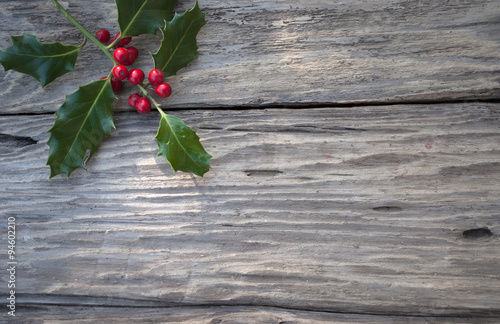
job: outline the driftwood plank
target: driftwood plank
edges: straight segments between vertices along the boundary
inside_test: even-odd
[[[222,306],[192,307],[155,307],[149,308],[145,307],[137,308],[132,306],[125,308],[91,306],[87,307],[72,307],[38,306],[28,308],[20,315],[20,319],[29,318],[37,318],[33,323],[44,323],[42,321],[82,323],[102,322],[111,323],[123,323],[124,319],[129,323],[188,323],[201,324],[205,323],[238,324],[258,324],[325,323],[362,324],[367,323],[372,324],[429,323],[442,323],[459,324],[478,323],[478,318],[436,317],[388,316],[378,315],[348,314],[291,310],[269,307]],[[496,319],[479,318],[480,324],[497,324]]]
[[[259,0],[250,2],[206,0],[199,3],[207,15],[207,23],[199,36],[199,60],[169,80],[174,90],[173,96],[164,101],[165,105],[176,108],[252,106],[292,106],[308,104],[397,103],[491,99],[498,98],[500,61],[500,7],[497,0],[398,1],[388,0],[358,1],[290,0],[272,1]],[[83,50],[74,74],[66,76],[43,89],[30,77],[11,72],[0,74],[0,106],[2,113],[27,113],[56,111],[65,95],[75,91],[77,86],[86,84],[107,74],[112,65],[94,46],[90,45]],[[5,49],[9,44],[8,34],[19,34],[23,31],[36,34],[44,41],[59,41],[76,44],[82,40],[77,31],[45,0],[33,0],[28,3],[16,1],[2,1],[3,9],[0,13],[0,48]],[[95,1],[75,1],[62,3],[90,29],[107,28],[116,32],[116,11],[113,0]],[[136,45],[143,54],[136,65],[146,70],[151,69],[151,60],[147,53],[157,51],[158,43],[155,37],[137,38]],[[194,1],[179,1],[178,13],[193,5]],[[125,98],[134,90],[129,86],[121,96]],[[128,110],[127,104],[122,103],[117,109]]]
[[[263,306],[311,311],[408,316],[480,317],[489,320],[500,318],[500,274],[497,266],[500,262],[500,153],[499,104],[465,103],[436,105],[402,105],[316,109],[204,110],[172,112],[197,130],[208,152],[214,155],[213,168],[203,179],[182,173],[173,175],[167,163],[159,156],[153,139],[159,118],[154,112],[146,117],[117,112],[114,135],[104,141],[98,153],[88,164],[88,171],[78,170],[68,179],[59,176],[48,181],[46,131],[54,121],[53,115],[1,116],[0,199],[3,220],[12,215],[18,221],[18,300],[21,313],[23,305],[124,306],[156,307],[173,306]]]

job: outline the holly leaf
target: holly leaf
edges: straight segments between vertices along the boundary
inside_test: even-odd
[[[47,143],[50,147],[49,155],[47,163],[51,169],[50,179],[59,173],[64,173],[69,177],[72,172],[77,168],[81,168],[86,169],[86,163],[96,151],[105,136],[109,136],[114,124],[112,119],[114,95],[109,79],[100,80],[79,88],[77,91],[67,96],[65,101],[56,113],[57,118],[52,128],[50,129],[51,135]]]
[[[80,50],[83,46],[64,45],[58,42],[52,43],[42,43],[33,35],[24,33],[22,36],[11,36],[12,46],[8,48],[4,51],[0,51],[0,62],[6,71],[12,69],[19,72],[31,75],[41,83],[43,88],[58,77],[74,70],[73,69]]]
[[[199,138],[194,131],[185,124],[182,119],[166,114],[161,109],[157,109],[161,112],[161,118],[159,127],[156,138],[159,148],[158,156],[163,155],[170,164],[175,172],[179,171],[190,172],[202,177],[210,168],[209,160],[212,156],[205,151],[199,140]]]
[[[171,21],[176,0],[115,0],[117,6],[118,16],[118,22],[120,29],[121,37],[129,37],[144,34],[156,34],[157,30],[164,26],[165,21]]]
[[[156,68],[163,71],[165,77],[175,75],[181,68],[186,67],[189,63],[197,58],[196,53],[198,48],[196,40],[196,37],[202,26],[206,24],[205,15],[200,9],[197,1],[193,8],[180,15],[176,14],[170,22],[166,22],[165,27],[161,30],[163,35],[163,39],[157,53],[152,54]]]

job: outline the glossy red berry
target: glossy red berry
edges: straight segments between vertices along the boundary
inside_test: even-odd
[[[159,69],[155,69],[151,70],[148,76],[148,79],[151,85],[157,85],[163,82],[164,77],[164,73]]]
[[[117,80],[123,80],[127,78],[129,72],[127,68],[123,65],[118,65],[114,67],[112,71],[113,77]]]
[[[121,39],[120,40],[118,43],[119,46],[124,46],[130,43],[132,39],[132,37],[125,37]],[[120,37],[120,32],[118,32],[114,38],[109,42],[112,43],[116,40],[116,39]]]
[[[118,44],[122,46],[128,45],[131,42],[132,38],[133,37],[125,37],[121,39]]]
[[[156,94],[161,97],[165,98],[170,96],[172,92],[171,86],[169,84],[165,83],[160,83],[162,84],[157,85],[155,89]]]
[[[124,46],[130,43],[132,39],[132,37],[125,37],[121,39],[118,43],[118,45],[123,46]],[[121,32],[119,31],[116,35],[114,39],[116,39],[120,37]]]
[[[151,110],[151,103],[149,99],[145,97],[142,97],[138,99],[135,105],[136,110],[140,113],[145,114],[149,113]]]
[[[117,48],[113,53],[113,56],[115,60],[116,61],[120,64],[125,64],[128,62],[129,56],[127,49],[120,47],[121,48]]]
[[[126,47],[126,48],[128,52],[133,58],[135,61],[139,55],[139,53],[136,47],[130,46],[131,47]]]
[[[101,29],[96,32],[95,36],[101,43],[105,43],[109,41],[110,37],[110,35],[109,31],[105,29]]]
[[[111,79],[111,84],[113,92],[116,92],[114,93],[121,91],[123,87],[123,85],[122,81],[118,80],[113,77]]]
[[[128,104],[130,107],[135,108],[138,100],[141,98],[143,98],[139,95],[141,94],[135,93],[131,95],[130,96],[128,100]]]
[[[128,51],[128,56],[126,62],[123,63],[124,65],[129,66],[133,65],[133,64],[135,60],[135,58],[133,54],[129,52]]]
[[[144,79],[144,73],[142,70],[138,69],[133,69],[129,71],[128,80],[131,83],[136,85],[142,83]]]

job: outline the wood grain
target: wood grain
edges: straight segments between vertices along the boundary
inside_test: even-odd
[[[68,180],[61,175],[49,180],[47,132],[55,120],[54,111],[62,104],[65,94],[108,73],[113,64],[90,44],[82,50],[75,71],[42,89],[35,80],[12,71],[0,72],[0,203],[2,221],[15,216],[17,225],[16,255],[17,263],[16,282],[18,319],[25,322],[97,322],[265,323],[492,323],[500,322],[500,148],[500,103],[500,7],[496,0],[403,0],[343,1],[313,0],[243,1],[200,0],[208,22],[199,35],[199,59],[170,80],[175,93],[161,104],[197,131],[207,151],[213,155],[212,168],[203,179],[182,173],[174,174],[154,143],[159,114],[143,116],[130,111],[125,102],[133,87],[119,94],[115,106],[115,129],[88,163],[88,171],[76,170]],[[9,34],[34,33],[44,42],[81,43],[79,33],[46,0],[14,1],[1,1],[0,20],[0,50],[9,47]],[[88,29],[117,31],[115,6],[113,0],[61,1]],[[142,53],[135,67],[151,70],[149,52],[157,51],[158,39],[153,35],[133,39]],[[192,7],[195,0],[179,1],[178,13]],[[9,272],[1,271],[0,277],[5,284]],[[7,236],[1,235],[0,244],[7,247]],[[5,248],[0,258],[7,261]]]
[[[206,323],[237,324],[267,324],[328,323],[359,324],[368,323],[373,324],[426,323],[446,323],[461,324],[478,323],[478,318],[437,317],[393,316],[331,313],[281,309],[280,308],[266,307],[225,306],[187,307],[131,307],[121,308],[91,306],[87,307],[63,306],[39,306],[26,309],[21,317],[31,316],[37,319],[31,323],[43,323],[44,321],[90,323],[94,322],[123,323],[124,317],[128,323],[189,323],[200,324]],[[485,324],[496,324],[495,319],[481,318],[480,323]]]
[[[500,317],[500,276],[497,265],[500,261],[500,198],[499,104],[466,103],[435,105],[403,105],[310,109],[194,110],[172,112],[197,130],[208,152],[214,155],[212,169],[203,179],[182,173],[174,175],[163,157],[156,157],[157,148],[153,140],[159,116],[116,113],[116,129],[88,164],[88,171],[76,170],[70,179],[59,176],[48,181],[46,131],[54,121],[53,115],[0,116],[0,128],[4,136],[0,159],[0,201],[3,217],[15,216],[18,223],[19,305],[47,306],[51,315],[61,311],[51,306],[176,307],[241,306],[259,312],[255,307],[275,307],[293,310],[352,314],[430,317],[437,316],[492,321]],[[463,235],[464,231],[486,227],[492,235]]]
[[[384,103],[439,102],[463,100],[498,99],[500,86],[498,74],[500,70],[500,7],[497,0],[466,1],[462,0],[431,1],[411,0],[335,1],[315,0],[271,1],[259,0],[250,2],[208,0],[199,2],[209,21],[199,36],[199,60],[169,79],[175,94],[162,104],[176,108],[231,107],[258,107]],[[12,71],[0,74],[0,109],[3,114],[53,112],[62,104],[65,96],[79,87],[108,74],[112,64],[90,43],[81,54],[74,74],[67,75],[42,90],[36,80]],[[27,5],[18,1],[2,1],[3,9],[0,13],[0,48],[9,47],[9,34],[31,33],[39,35],[41,40],[78,44],[82,41],[77,30],[54,9],[49,1],[33,0]],[[116,32],[116,10],[112,0],[97,1],[64,1],[66,8],[91,29],[106,28]],[[157,51],[159,42],[154,36],[134,39],[142,54],[136,66],[147,70],[153,67],[148,53]],[[181,1],[177,11],[182,12],[193,5],[194,1]],[[126,98],[135,89],[128,87],[119,97]],[[128,110],[127,105],[122,103],[115,109]]]

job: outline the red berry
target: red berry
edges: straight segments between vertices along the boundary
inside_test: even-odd
[[[137,101],[141,98],[140,94],[136,93],[135,93],[131,95],[130,96],[128,100],[128,105],[133,108],[137,107],[136,106]]]
[[[121,48],[117,48],[113,53],[113,56],[116,61],[120,64],[126,64],[129,56],[127,49],[120,47]]]
[[[123,37],[118,43],[119,46],[124,46],[130,43],[132,39],[132,37]],[[116,39],[120,37],[120,32],[118,32],[115,37],[111,40],[111,43],[113,43]]]
[[[164,73],[159,69],[155,69],[151,70],[148,76],[148,79],[151,85],[157,85],[163,82],[164,77]]]
[[[116,80],[113,76],[111,79],[111,84],[113,92],[116,92],[114,93],[121,91],[122,87],[123,89],[123,85],[122,81],[118,80]]]
[[[129,71],[128,80],[131,83],[136,85],[142,83],[144,79],[144,73],[142,70],[138,69],[133,69]]]
[[[139,52],[138,52],[137,48],[136,48],[132,46],[128,47],[126,47],[126,48],[128,52],[128,53],[132,55],[134,60],[139,56]]]
[[[123,63],[124,65],[129,66],[133,65],[133,64],[135,60],[135,58],[133,54],[129,52],[128,53],[128,54],[126,62]]]
[[[118,65],[114,67],[112,71],[113,77],[117,80],[123,80],[127,78],[129,72],[127,68],[123,65]]]
[[[156,94],[161,97],[165,98],[170,96],[172,92],[171,86],[169,84],[165,83],[160,83],[162,84],[157,85],[155,89]]]
[[[114,38],[109,42],[112,43],[120,36],[120,32],[118,32]]]
[[[125,37],[121,39],[118,44],[122,46],[124,46],[130,43],[132,39],[132,37]]]
[[[145,97],[142,97],[138,99],[135,105],[136,110],[140,113],[145,114],[149,113],[151,110],[151,103],[149,99]]]
[[[109,31],[105,29],[101,29],[96,32],[95,36],[101,43],[105,43],[109,41],[110,37],[110,35]]]

